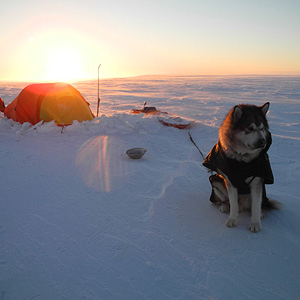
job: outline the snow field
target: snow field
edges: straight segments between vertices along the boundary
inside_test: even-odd
[[[0,223],[0,300],[47,299],[156,299],[283,299],[294,300],[300,297],[300,268],[299,207],[298,192],[300,163],[299,159],[300,139],[300,102],[299,77],[209,77],[146,77],[106,80],[101,81],[101,115],[92,121],[74,124],[62,130],[53,123],[39,124],[33,128],[27,124],[21,125],[5,118],[0,119],[0,157],[1,200]],[[239,227],[230,229],[224,226],[227,217],[209,202],[210,188],[207,171],[201,166],[202,157],[189,139],[188,131],[162,126],[156,118],[130,114],[131,108],[140,108],[145,101],[159,109],[194,121],[191,131],[193,139],[206,155],[218,139],[218,127],[231,107],[239,103],[250,103],[260,105],[267,101],[272,102],[268,116],[273,139],[269,154],[276,184],[267,187],[268,195],[284,204],[282,210],[267,212],[262,222],[262,231],[255,235],[247,230],[251,215],[245,213],[241,214]],[[81,82],[74,84],[96,112],[97,82]],[[0,95],[7,105],[27,84],[15,83],[0,83]],[[148,150],[141,160],[132,160],[124,153],[132,147],[144,147]]]

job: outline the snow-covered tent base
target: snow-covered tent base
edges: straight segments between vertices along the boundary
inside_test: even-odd
[[[28,122],[34,125],[42,120],[46,122],[54,120],[59,125],[71,125],[75,119],[80,122],[83,121],[92,120],[94,117],[88,104],[78,90],[69,84],[63,83],[43,83],[41,84],[32,84],[24,88],[16,98],[8,105],[4,111],[5,116],[21,123]]]

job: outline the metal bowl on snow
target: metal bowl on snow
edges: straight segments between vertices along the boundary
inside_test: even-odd
[[[130,158],[135,159],[139,159],[146,153],[147,149],[145,148],[133,148],[128,150],[127,149],[126,153]]]

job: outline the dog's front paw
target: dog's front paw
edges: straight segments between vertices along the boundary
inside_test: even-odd
[[[231,218],[227,219],[226,223],[225,224],[226,226],[230,228],[235,227],[238,225],[238,219],[229,219]]]
[[[249,226],[249,230],[254,233],[256,233],[260,231],[261,229],[261,223],[251,223]]]

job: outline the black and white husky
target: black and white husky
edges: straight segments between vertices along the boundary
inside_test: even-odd
[[[238,224],[239,211],[247,210],[251,210],[251,222],[249,228],[251,232],[257,232],[261,230],[262,207],[271,208],[276,206],[276,202],[270,200],[266,197],[265,184],[272,184],[274,181],[273,175],[267,153],[272,141],[271,135],[266,117],[270,103],[268,102],[261,106],[249,105],[238,105],[232,108],[225,118],[219,130],[219,140],[204,160],[203,165],[217,173],[209,177],[212,187],[211,202],[220,204],[220,210],[223,212],[229,212],[229,217],[226,222],[227,227],[236,227]]]

